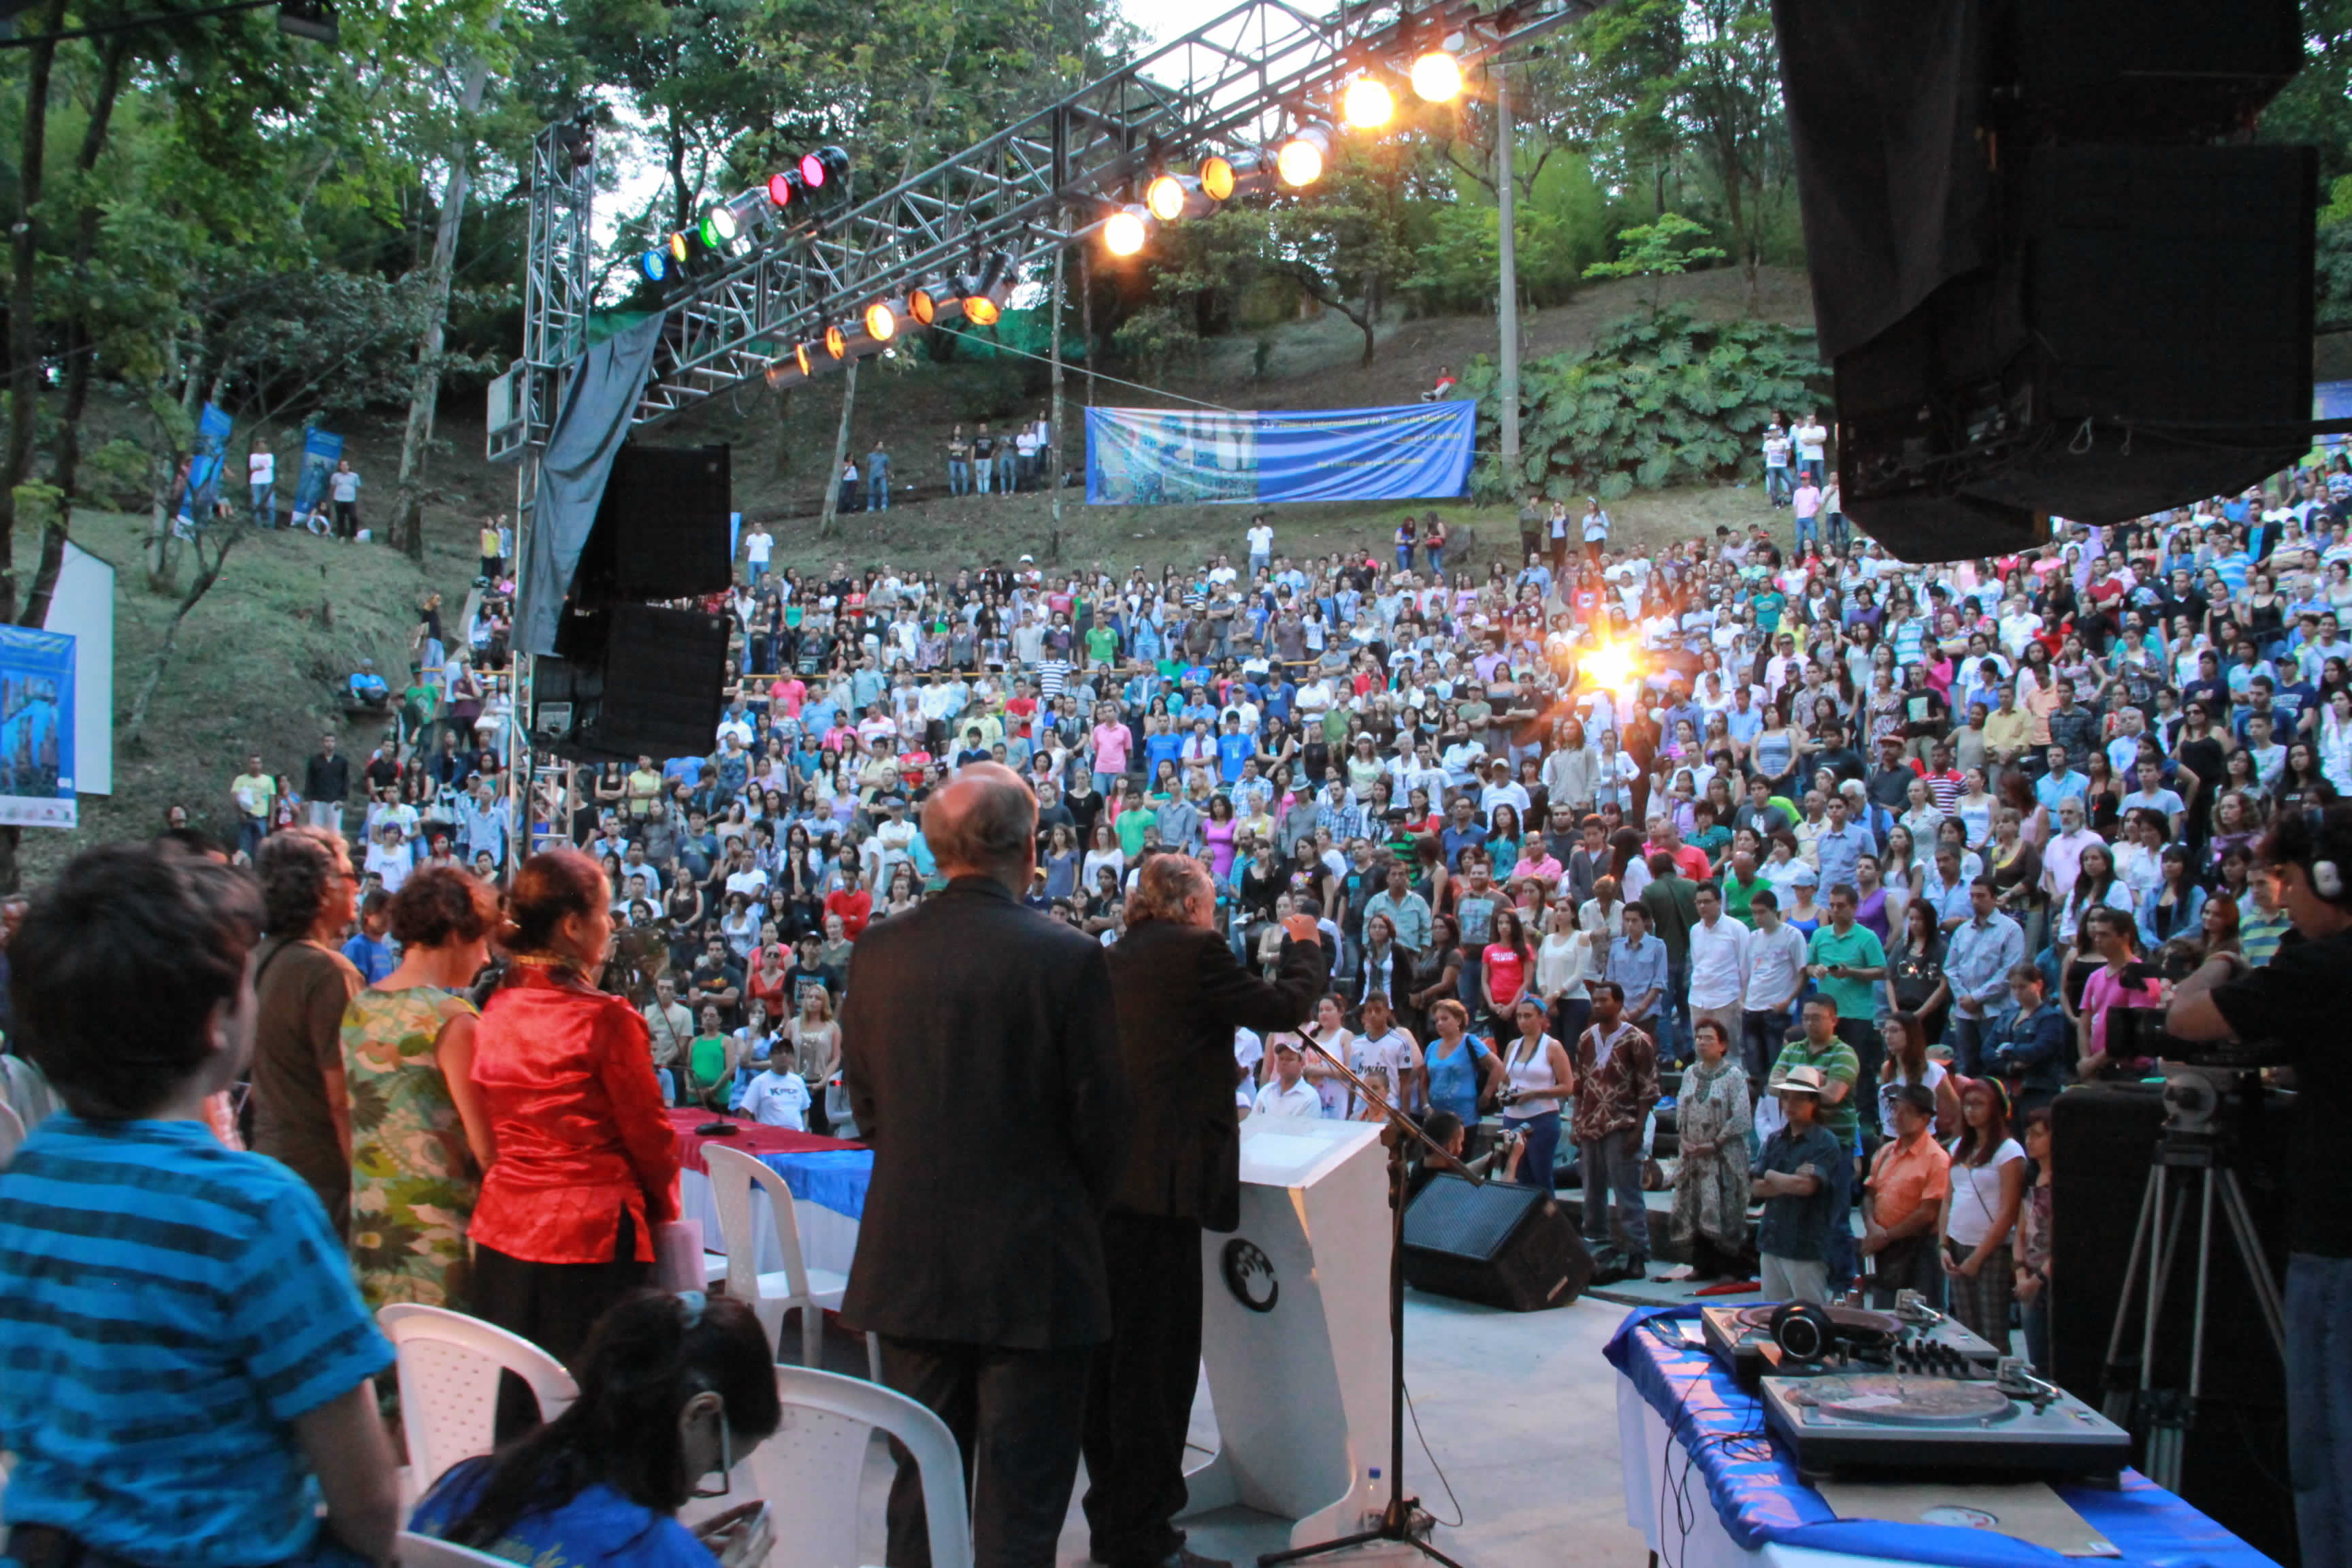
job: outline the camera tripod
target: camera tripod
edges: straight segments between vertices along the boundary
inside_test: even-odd
[[[1376,1527],[1311,1544],[1258,1556],[1258,1568],[1266,1568],[1381,1542],[1402,1542],[1446,1568],[1462,1566],[1430,1544],[1415,1528],[1418,1500],[1405,1495],[1402,1478],[1405,1406],[1403,1317],[1402,1228],[1408,1189],[1405,1147],[1408,1137],[1444,1159],[1449,1157],[1412,1119],[1370,1086],[1343,1061],[1307,1036],[1300,1037],[1370,1104],[1381,1111],[1394,1130],[1386,1141],[1391,1219],[1387,1304],[1391,1335],[1390,1449],[1387,1477],[1390,1498]],[[1460,1170],[1466,1179],[1484,1186],[1485,1179]]]
[[[2167,1087],[2168,1121],[2150,1168],[2105,1362],[2105,1415],[2119,1426],[2134,1426],[2136,1415],[2145,1423],[2145,1471],[2160,1488],[2179,1491],[2187,1431],[2196,1421],[2203,1394],[2203,1365],[2217,1204],[2254,1295],[2263,1327],[2284,1364],[2284,1307],[2235,1170],[2228,1164],[2221,1132],[2210,1123],[2220,1104],[2218,1091],[2201,1078],[2174,1078]],[[2156,1359],[2158,1331],[2192,1196],[2197,1207],[2195,1276],[2186,1389],[2157,1387]],[[2136,1289],[2145,1286],[2137,1366],[2125,1355]]]

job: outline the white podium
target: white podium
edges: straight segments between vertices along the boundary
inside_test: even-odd
[[[1240,1126],[1241,1222],[1233,1235],[1203,1234],[1203,1354],[1220,1438],[1219,1452],[1187,1476],[1189,1514],[1238,1503],[1295,1521],[1290,1542],[1300,1546],[1359,1530],[1386,1504],[1391,1344],[1386,1298],[1391,1237],[1386,1158],[1378,1126],[1365,1122],[1249,1117]]]

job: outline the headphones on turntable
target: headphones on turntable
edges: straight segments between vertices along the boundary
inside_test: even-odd
[[[1839,1335],[1836,1323],[1823,1308],[1807,1301],[1790,1301],[1777,1307],[1768,1321],[1768,1331],[1773,1342],[1784,1354],[1800,1363],[1816,1363],[1826,1359],[1837,1345]]]

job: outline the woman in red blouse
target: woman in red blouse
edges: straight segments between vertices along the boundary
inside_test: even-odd
[[[593,861],[579,851],[561,849],[530,857],[519,870],[509,896],[508,975],[478,1023],[472,1077],[494,1131],[495,1152],[469,1230],[475,1245],[476,1311],[571,1363],[594,1321],[628,1291],[651,1282],[655,1226],[677,1218],[679,1163],[651,1059],[646,1026],[624,999],[593,989],[614,934],[608,883]],[[509,1428],[509,1399],[502,1398],[500,1429]]]

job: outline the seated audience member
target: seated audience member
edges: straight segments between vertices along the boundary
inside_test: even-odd
[[[693,1531],[675,1517],[691,1498],[719,1495],[704,1488],[775,1432],[782,1417],[770,1347],[751,1308],[730,1298],[645,1290],[623,1299],[596,1323],[577,1363],[579,1399],[554,1420],[486,1457],[465,1460],[446,1472],[417,1507],[411,1530],[519,1563],[684,1568],[750,1568],[765,1561],[773,1543],[772,1521],[757,1502],[727,1510]]]
[[[347,679],[351,702],[355,706],[383,710],[388,707],[390,695],[387,683],[376,672],[372,659],[362,659],[359,668]]]
[[[343,1247],[311,1187],[276,1160],[224,1147],[205,1121],[205,1102],[247,1069],[256,1000],[247,966],[261,924],[260,899],[250,878],[168,846],[98,847],[77,858],[36,901],[11,946],[19,1047],[43,1069],[66,1105],[34,1131],[0,1179],[0,1445],[16,1458],[5,1495],[9,1561],[25,1565],[358,1565],[389,1561],[398,1516],[394,1463],[373,1384],[393,1355],[362,1303]]]
[[[809,1089],[786,1055],[772,1055],[762,1068],[744,1089],[740,1105],[740,1113],[761,1125],[782,1127],[797,1131],[806,1131],[806,1117],[812,1100]]]

